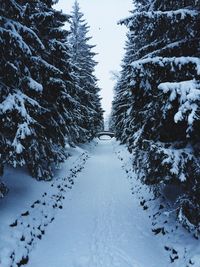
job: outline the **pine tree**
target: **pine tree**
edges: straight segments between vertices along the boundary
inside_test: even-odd
[[[199,142],[199,136],[200,124],[199,120],[200,78],[200,61],[199,57],[200,37],[199,33],[200,17],[200,2],[192,0],[180,1],[135,1],[136,8],[130,17],[122,21],[130,29],[129,36],[129,62],[125,64],[124,69],[131,69],[129,73],[125,75],[127,82],[124,89],[118,92],[115,99],[115,103],[123,98],[123,93],[131,94],[131,97],[126,97],[130,109],[126,115],[128,123],[122,122],[123,117],[117,104],[119,115],[114,104],[114,113],[121,124],[126,128],[125,139],[130,151],[134,151],[134,163],[142,180],[148,185],[156,185],[158,189],[164,184],[174,183],[181,187],[184,193],[178,200],[179,207],[178,212],[179,218],[187,227],[191,223],[197,225],[200,221],[200,205],[199,200],[200,186],[199,177],[200,173]],[[120,131],[119,138],[123,135]]]
[[[56,1],[20,1],[20,4],[13,0],[11,1],[2,1],[1,10],[1,65],[0,69],[1,85],[1,102],[0,106],[1,116],[1,164],[8,163],[14,166],[21,165],[27,165],[32,175],[38,179],[50,179],[53,175],[53,166],[66,159],[67,155],[65,148],[66,143],[73,143],[73,110],[74,100],[69,94],[69,62],[68,49],[66,43],[68,33],[61,28],[67,20],[67,16],[53,9],[52,5]]]
[[[114,89],[115,94],[113,103],[112,104],[113,108],[112,109],[112,126],[116,133],[116,138],[120,140],[122,144],[124,144],[128,143],[129,138],[131,134],[131,120],[130,112],[132,103],[131,99],[132,95],[130,90],[127,90],[127,86],[130,82],[131,78],[131,74],[132,70],[130,66],[133,60],[131,54],[132,56],[132,48],[131,39],[130,41],[131,34],[127,35],[128,41],[127,39],[125,50],[126,48],[126,52],[122,63],[122,68],[119,79],[118,80]]]
[[[73,97],[81,104],[78,109],[79,115],[76,122],[80,130],[80,134],[78,140],[80,142],[84,142],[93,138],[98,130],[102,127],[103,122],[102,114],[103,114],[100,102],[99,92],[100,90],[97,84],[97,80],[94,74],[96,63],[94,59],[95,53],[91,50],[96,46],[88,44],[91,38],[92,37],[88,37],[89,27],[83,18],[83,14],[81,13],[79,5],[77,1],[75,1],[71,17],[70,24],[70,34],[68,40],[69,44],[71,67],[72,70],[71,73],[73,88]]]
[[[52,163],[56,165],[63,161],[67,156],[65,149],[66,143],[73,144],[73,130],[75,127],[73,121],[74,100],[70,94],[69,62],[68,48],[66,44],[68,33],[66,30],[61,29],[68,20],[68,16],[59,11],[55,10],[53,7],[54,1],[33,1],[35,2],[24,1],[26,23],[33,26],[45,47],[45,53],[40,54],[43,60],[35,61],[35,66],[39,70],[44,89],[41,101],[42,105],[48,111],[42,119],[42,123],[44,126],[45,131],[41,137],[46,137],[40,141],[44,144],[46,158],[48,156],[48,162],[44,157],[44,162]],[[53,174],[51,168],[51,164],[48,165],[48,174],[51,178]]]
[[[82,36],[85,41],[83,45],[85,50],[84,55],[87,59],[84,63],[83,77],[88,77],[80,82],[86,84],[77,92],[75,88],[74,67],[72,63],[68,41],[69,32],[62,28],[70,17],[52,7],[58,1],[52,0],[37,0],[33,1],[23,0],[0,0],[0,31],[1,35],[0,42],[1,46],[0,57],[0,121],[1,125],[0,138],[0,175],[2,175],[4,165],[9,164],[13,166],[27,166],[31,174],[38,179],[51,179],[56,165],[65,160],[68,156],[66,149],[66,144],[73,145],[85,141],[93,137],[102,123],[102,113],[98,91],[97,81],[93,73],[96,62],[92,59],[95,54],[91,51],[93,47],[86,44],[88,39]],[[0,197],[7,192],[4,184],[0,182]],[[84,31],[87,33],[87,25]]]
[[[0,17],[1,44],[0,59],[0,84],[1,88],[0,99],[1,143],[1,164],[8,163],[14,166],[26,164],[29,156],[29,147],[33,146],[38,136],[37,131],[41,131],[41,126],[38,121],[38,117],[45,111],[37,100],[37,96],[39,96],[43,90],[43,87],[37,79],[38,78],[31,75],[31,62],[34,55],[34,47],[37,47],[37,50],[42,50],[45,48],[33,30],[27,27],[23,23],[23,7],[14,0],[5,1],[1,0]]]

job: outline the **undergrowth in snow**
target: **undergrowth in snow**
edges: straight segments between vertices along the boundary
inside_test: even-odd
[[[170,188],[170,186],[163,188],[162,194],[155,195],[155,188],[149,188],[149,186],[143,185],[139,179],[138,179],[133,167],[133,155],[130,154],[125,146],[120,146],[117,143],[115,147],[115,152],[119,160],[121,161],[122,167],[126,173],[129,182],[133,197],[133,201],[137,201],[139,206],[141,207],[152,222],[152,234],[160,238],[163,248],[169,256],[171,264],[170,266],[177,267],[188,267],[192,266],[199,267],[200,265],[200,249],[198,237],[193,233],[191,233],[184,229],[176,219],[177,219],[176,213],[175,198],[174,192],[178,194],[178,190],[176,192],[176,188]]]
[[[53,222],[58,211],[63,209],[63,201],[68,191],[71,190],[77,176],[82,170],[89,156],[87,150],[80,148],[75,148],[73,152],[74,153],[70,163],[71,167],[64,168],[66,164],[63,166],[65,173],[61,173],[62,177],[58,174],[57,178],[50,183],[46,185],[46,189],[41,196],[37,199],[27,208],[12,221],[7,225],[8,218],[2,218],[2,224],[5,227],[1,229],[0,242],[0,267],[17,267],[28,264],[29,258],[29,254],[36,245],[39,240],[41,240],[49,224]],[[40,183],[36,182],[36,187],[40,188]],[[88,146],[88,149],[93,146],[95,142]],[[9,193],[7,198],[12,197],[12,192],[10,197]],[[28,179],[29,177],[24,177]],[[13,171],[12,175],[14,175]],[[18,175],[20,175],[19,171]]]
[[[100,140],[98,147],[94,148],[97,144],[96,140],[90,145],[85,145],[81,148],[75,148],[76,152],[66,163],[63,170],[59,171],[52,182],[40,184],[34,180],[33,195],[20,196],[21,201],[16,200],[15,215],[6,214],[1,205],[0,209],[3,216],[0,231],[0,267],[18,267],[23,265],[34,266],[38,263],[51,261],[48,253],[42,258],[44,248],[50,251],[50,256],[58,261],[55,266],[60,266],[59,262],[74,262],[75,258],[77,263],[69,267],[79,266],[90,267],[95,261],[97,266],[107,266],[114,267],[119,263],[124,262],[125,266],[138,266],[145,267],[149,257],[149,266],[164,267],[200,267],[199,257],[200,253],[199,240],[185,229],[176,221],[175,188],[163,188],[162,194],[155,195],[154,189],[142,184],[134,171],[132,155],[127,151],[126,147],[113,140]],[[14,193],[11,187],[11,192],[1,201],[7,201]],[[71,190],[79,173],[79,183]],[[155,258],[158,252],[162,255],[162,259]],[[97,165],[101,171],[95,176]],[[21,172],[16,172],[19,180]],[[60,242],[60,234],[64,236]],[[129,196],[127,186],[130,186]],[[87,161],[87,168],[83,171]],[[58,259],[60,252],[62,259]],[[112,266],[109,262],[115,262]],[[45,234],[44,240],[40,241]],[[115,162],[119,160],[121,164]],[[122,167],[122,173],[119,172]],[[12,208],[9,212],[13,212]],[[82,251],[78,250],[82,247]]]

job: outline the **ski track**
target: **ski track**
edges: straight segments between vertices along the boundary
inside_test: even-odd
[[[32,252],[27,267],[132,267],[165,267],[169,266],[169,261],[166,253],[158,238],[153,235],[151,229],[151,222],[136,202],[132,196],[130,186],[125,173],[122,169],[120,162],[114,152],[115,139],[101,141],[93,150],[87,163],[84,170],[80,173],[76,182],[70,193],[63,203],[63,210],[57,215],[56,219],[48,228],[45,235]]]

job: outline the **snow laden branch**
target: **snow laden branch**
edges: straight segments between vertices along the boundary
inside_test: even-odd
[[[17,127],[16,131],[13,136],[14,136],[13,142],[11,139],[11,147],[13,148],[13,152],[17,155],[21,154],[25,148],[22,143],[28,137],[35,134],[35,131],[33,130],[33,126],[36,122],[34,118],[31,115],[29,111],[29,107],[32,107],[39,110],[41,109],[40,105],[36,101],[29,97],[19,91],[15,91],[17,92],[13,94],[9,94],[5,100],[0,104],[0,115],[4,114],[5,113],[8,117],[12,117],[11,113],[12,114],[17,114],[15,118],[20,117],[20,120]],[[21,159],[18,164],[23,165],[25,164],[25,160]],[[12,164],[16,167],[17,162],[15,160]]]
[[[135,21],[135,20],[144,19],[158,20],[163,18],[163,17],[168,19],[171,20],[183,20],[187,17],[193,18],[194,17],[199,15],[199,12],[195,10],[185,9],[178,9],[180,10],[168,11],[150,11],[134,12],[134,14],[126,18],[119,21],[118,24],[124,24],[129,28],[130,28],[134,25]]]
[[[76,9],[74,20],[81,31],[74,31],[75,39],[81,41],[77,51],[73,53],[69,41],[69,32],[62,27],[73,18],[52,7],[58,0],[44,1],[28,1],[2,0],[0,8],[0,82],[0,122],[1,126],[0,141],[0,175],[3,175],[3,165],[8,164],[13,166],[26,165],[32,176],[38,179],[48,180],[53,177],[53,170],[62,162],[68,158],[69,154],[65,148],[93,139],[97,131],[102,127],[103,113],[100,102],[99,89],[97,85],[97,80],[94,73],[96,64],[94,58],[95,54],[92,50],[94,46],[88,44],[91,38],[87,36],[89,29],[83,18],[78,21],[75,17],[80,14],[80,7]],[[71,59],[75,53],[82,56],[77,62]],[[0,182],[0,193],[3,187]]]
[[[177,215],[180,210],[190,223],[198,227],[200,220],[199,182],[200,170],[200,151],[199,147],[200,141],[200,84],[199,31],[200,20],[199,1],[191,0],[181,1],[153,0],[135,0],[133,9],[130,16],[118,22],[127,26],[128,30],[125,55],[122,64],[122,71],[115,87],[115,97],[113,102],[112,123],[117,138],[121,143],[126,144],[129,150],[133,155],[133,165],[138,175],[145,184],[156,187],[157,192],[162,190],[162,185],[173,184],[178,185],[183,191],[182,195],[186,200],[178,202]]]
[[[162,68],[164,68],[167,66],[171,66],[171,70],[173,71],[173,67],[176,66],[177,66],[180,70],[183,66],[192,64],[196,70],[198,76],[199,74],[200,76],[200,59],[197,57],[154,57],[150,58],[147,58],[135,61],[130,65],[135,69],[141,70],[145,72],[145,65],[151,65],[158,66]]]
[[[11,112],[15,110],[19,113],[20,113],[23,118],[26,118],[31,121],[30,117],[29,116],[25,107],[25,103],[30,104],[30,105],[36,107],[34,108],[38,108],[40,107],[38,103],[36,101],[29,97],[19,91],[15,91],[17,92],[13,94],[9,94],[6,98],[0,105],[0,112],[4,113],[9,112]]]
[[[195,80],[190,80],[192,81],[188,81],[169,83],[170,82],[165,83],[161,83],[158,87],[158,89],[162,90],[164,93],[169,95],[169,101],[170,103],[177,99],[178,97],[179,105],[178,112],[175,114],[174,119],[175,123],[177,123],[181,121],[186,120],[188,125],[187,132],[188,134],[193,131],[193,125],[196,120],[200,120],[199,111],[200,113],[200,82]],[[173,106],[169,104],[168,108],[170,109]]]

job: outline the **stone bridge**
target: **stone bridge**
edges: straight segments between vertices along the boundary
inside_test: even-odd
[[[111,138],[115,137],[115,136],[114,132],[108,131],[101,131],[103,132],[99,132],[98,131],[97,136],[100,140],[102,136],[109,136]]]

